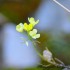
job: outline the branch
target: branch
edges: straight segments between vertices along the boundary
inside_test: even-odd
[[[64,9],[68,12],[70,13],[70,10],[66,7],[57,1],[55,0],[53,0],[53,1]]]

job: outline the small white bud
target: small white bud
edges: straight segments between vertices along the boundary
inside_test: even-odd
[[[43,53],[44,60],[51,61],[52,59],[52,53],[48,50],[44,50]]]

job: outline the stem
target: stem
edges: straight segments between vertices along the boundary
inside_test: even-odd
[[[57,66],[59,65],[53,60],[53,62],[49,62],[46,60],[44,60],[44,57],[39,53],[41,52],[38,52],[37,48],[36,50],[36,46],[33,42],[33,44],[34,48],[36,51],[39,57],[43,60],[47,62],[52,65]],[[33,40],[30,36],[28,32],[28,36],[29,38],[32,42],[34,41]]]
[[[43,56],[40,54],[36,48],[35,44],[33,43],[34,48],[39,56],[44,60]]]
[[[36,48],[35,44],[32,42],[33,44],[33,46],[37,53],[39,57],[40,57],[44,60],[43,56],[40,54]],[[32,41],[33,41],[31,37],[30,37],[28,33],[29,40],[30,39]]]
[[[44,67],[48,67],[52,65],[56,66],[57,67],[69,68],[70,70],[70,67],[69,66],[65,66],[65,64],[61,61],[59,59],[55,58],[55,59],[56,60],[52,59],[53,61],[52,63],[51,61],[49,62],[46,60],[45,61],[49,63],[49,64],[50,65],[46,65],[40,64],[40,65]],[[32,41],[34,49],[35,49],[39,57],[44,60],[44,57],[39,53],[41,52],[38,52],[37,48],[36,50],[36,46],[33,41],[33,40],[30,36],[28,32],[28,37],[30,40],[31,41]],[[61,64],[56,63],[55,60],[57,61]]]
[[[39,53],[41,52],[38,52],[37,48],[36,50],[36,45],[33,43],[33,44],[34,48],[36,51],[39,57],[43,60],[47,62],[51,65],[58,66],[58,65],[54,60],[53,58],[53,62],[49,62],[46,60],[44,60],[44,57]],[[33,38],[31,38],[29,34],[28,35],[29,39],[33,42]],[[46,66],[47,68],[47,65]]]
[[[51,66],[51,64],[46,65],[40,64],[39,65],[39,66],[46,67],[46,68]]]
[[[28,36],[31,41],[32,41],[34,49],[35,49],[39,57],[44,60],[43,56],[39,53],[41,52],[38,52],[37,48],[36,50],[36,46],[33,41],[33,40],[30,36],[28,32]]]
[[[65,66],[65,65],[62,61],[57,58],[54,58],[56,61]]]

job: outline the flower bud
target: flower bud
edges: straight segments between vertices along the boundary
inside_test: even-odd
[[[23,32],[24,26],[21,22],[20,25],[19,23],[16,27],[16,30],[19,32]]]
[[[49,63],[52,59],[52,53],[48,50],[44,50],[43,53],[44,60],[48,61]]]

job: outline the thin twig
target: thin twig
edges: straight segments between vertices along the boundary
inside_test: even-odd
[[[48,68],[47,67],[51,66],[51,64],[46,65],[40,64],[39,63],[40,66],[44,67]]]
[[[70,13],[70,10],[66,7],[57,1],[56,0],[52,0],[56,3],[68,12]]]
[[[60,64],[65,65],[62,61],[57,58],[53,58],[60,63]]]
[[[53,58],[60,63],[58,66],[59,67],[67,68],[70,69],[70,66],[66,66],[62,61],[57,58]]]

